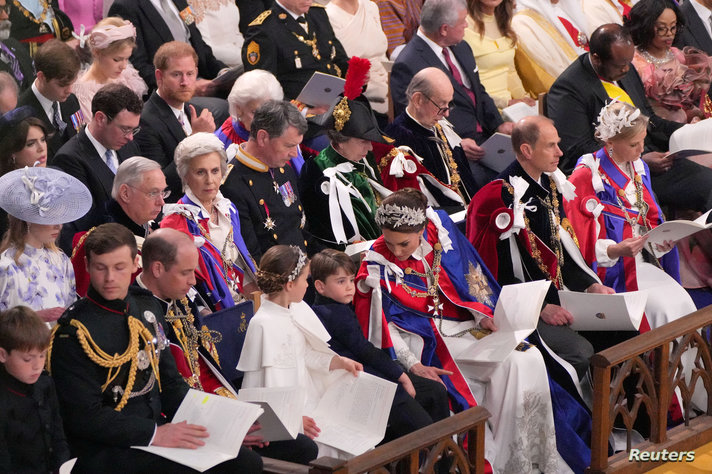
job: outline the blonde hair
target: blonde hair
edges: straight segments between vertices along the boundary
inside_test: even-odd
[[[132,50],[136,47],[136,39],[134,35],[133,37],[128,37],[111,42],[108,46],[102,48],[98,48],[91,46],[92,53],[95,55],[110,55],[116,53],[127,46],[131,46]],[[121,27],[125,25],[126,21],[119,17],[105,17],[96,24],[93,28],[94,32],[98,29],[109,27]]]
[[[20,264],[19,260],[25,249],[25,241],[29,231],[29,223],[26,222],[11,215],[8,215],[9,226],[0,244],[0,253],[1,253],[10,248],[15,248],[14,262],[18,265]],[[58,248],[53,242],[45,246],[45,248],[54,252],[59,252]]]

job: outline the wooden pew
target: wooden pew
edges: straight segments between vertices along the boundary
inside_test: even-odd
[[[380,446],[348,461],[338,460],[326,456],[313,461],[310,466],[301,466],[264,457],[265,473],[280,474],[292,473],[311,474],[322,474],[333,473],[337,474],[378,473],[394,472],[416,474],[420,472],[433,474],[435,464],[442,455],[452,458],[451,472],[468,473],[484,473],[484,432],[485,424],[490,415],[486,409],[478,406],[467,410]],[[467,434],[466,449],[463,445],[464,434]],[[423,469],[419,470],[421,458],[423,462]],[[458,440],[457,444],[453,439],[454,435]]]
[[[712,369],[711,342],[705,330],[712,322],[712,305],[664,326],[640,335],[596,354],[592,358],[594,396],[591,465],[586,472],[593,473],[624,472],[644,472],[662,464],[658,462],[628,461],[630,448],[649,451],[689,451],[712,441]],[[642,413],[643,405],[650,415],[650,436],[645,442],[632,447],[629,436],[627,450],[608,457],[608,439],[616,418],[622,419],[628,434],[632,428],[635,421]],[[684,423],[671,429],[667,429],[667,414],[673,391],[677,387],[680,391]],[[693,418],[690,400],[695,384],[705,389],[708,396],[706,411]],[[689,387],[682,375],[681,355],[686,350],[691,350],[696,356]],[[632,384],[623,385],[624,380],[631,375],[638,377],[638,382],[632,389],[635,393],[627,393]]]

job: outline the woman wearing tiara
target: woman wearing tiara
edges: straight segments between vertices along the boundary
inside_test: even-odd
[[[648,166],[641,158],[649,119],[627,103],[614,101],[604,107],[599,115],[596,136],[605,145],[594,154],[583,155],[569,180],[576,186],[576,198],[564,202],[565,210],[576,233],[584,258],[605,284],[619,292],[640,290],[655,287],[657,291],[650,291],[645,309],[645,316],[639,330],[645,332],[697,310],[693,301],[679,283],[679,270],[678,255],[673,242],[655,246],[648,243],[644,234],[664,221],[663,213],[652,191]]]
[[[485,456],[495,472],[569,472],[569,468],[557,451],[558,435],[555,428],[551,394],[544,360],[538,348],[528,345],[513,351],[500,363],[474,363],[468,360],[467,353],[477,339],[496,329],[492,316],[500,288],[470,243],[457,229],[446,213],[429,208],[424,194],[410,187],[396,192],[384,199],[376,214],[376,221],[383,232],[366,255],[356,278],[355,310],[365,333],[374,345],[389,350],[409,372],[441,382],[448,388],[452,410],[456,412],[481,404],[492,414],[488,424],[492,437],[485,444]],[[567,461],[575,471],[586,467],[586,445],[562,425],[560,430],[567,433]],[[576,413],[576,404],[566,406],[569,414]],[[586,413],[579,420],[590,420]]]
[[[74,84],[73,91],[79,100],[81,109],[88,123],[92,118],[91,102],[96,92],[107,83],[118,82],[127,86],[140,97],[146,94],[148,90],[147,86],[136,70],[128,61],[136,44],[136,31],[132,23],[117,17],[107,17],[97,23],[89,37],[89,44],[93,58],[93,62],[89,68]]]

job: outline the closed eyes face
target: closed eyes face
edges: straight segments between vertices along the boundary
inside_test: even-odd
[[[409,258],[418,248],[420,244],[420,232],[405,233],[393,231],[388,229],[382,229],[384,241],[387,247],[394,255],[398,260],[403,261]]]
[[[101,71],[101,73],[110,79],[116,79],[121,76],[122,72],[129,66],[129,59],[134,49],[128,45],[118,50],[110,53],[100,51],[95,57],[96,65]]]

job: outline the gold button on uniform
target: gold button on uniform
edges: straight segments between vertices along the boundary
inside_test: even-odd
[[[264,201],[265,203],[264,199],[260,199],[259,202],[260,205],[264,205]]]
[[[274,232],[273,237],[276,241],[278,238],[277,234],[275,233]]]

